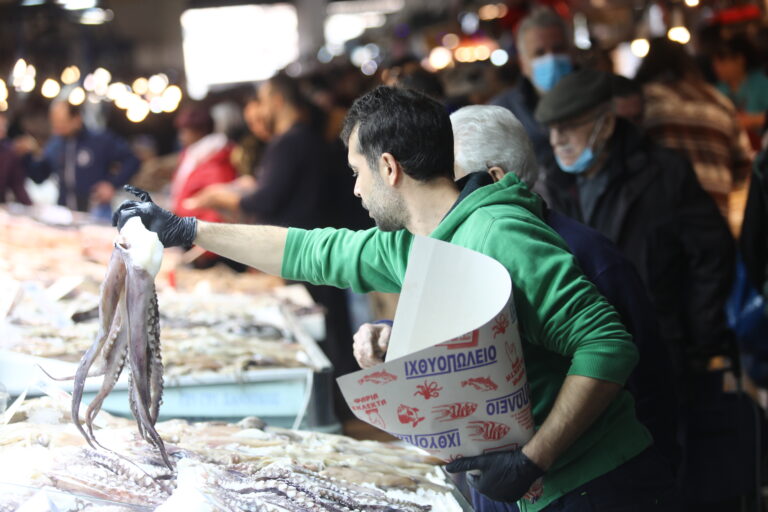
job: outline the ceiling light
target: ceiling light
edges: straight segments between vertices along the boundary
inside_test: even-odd
[[[113,11],[109,9],[92,8],[84,10],[80,16],[79,23],[86,25],[99,25],[111,21],[114,17]]]
[[[690,40],[691,36],[689,31],[685,27],[681,26],[677,26],[669,29],[667,36],[671,40],[683,44],[687,44]]]
[[[61,76],[61,82],[67,85],[74,83],[79,80],[80,76],[80,71],[78,67],[73,65],[67,67],[62,71]]]
[[[51,78],[47,78],[43,83],[41,87],[41,92],[44,97],[51,99],[56,97],[59,93],[61,91],[61,87],[57,81]]]
[[[80,105],[84,102],[86,98],[86,94],[83,88],[78,86],[76,87],[69,93],[68,98],[69,103],[76,106]]]
[[[59,0],[58,3],[61,4],[64,9],[69,10],[82,10],[95,8],[97,5],[97,0]]]
[[[630,45],[630,49],[633,55],[639,58],[644,58],[648,54],[650,47],[649,41],[643,38],[639,38],[632,41]]]
[[[496,66],[502,66],[508,62],[509,58],[508,54],[505,50],[501,49],[497,49],[492,52],[490,58],[492,64]]]

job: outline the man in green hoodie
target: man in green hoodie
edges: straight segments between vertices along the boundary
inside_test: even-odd
[[[636,349],[614,310],[584,277],[563,241],[541,220],[542,203],[512,172],[499,182],[462,195],[453,180],[453,138],[450,120],[440,104],[415,91],[380,87],[358,99],[349,111],[342,136],[348,147],[348,160],[356,179],[354,191],[379,227],[364,231],[327,229],[309,230],[207,223],[175,216],[153,204],[147,194],[137,191],[140,200],[123,203],[112,221],[121,227],[129,217],[139,216],[148,228],[158,233],[164,246],[197,244],[216,253],[288,279],[366,291],[399,292],[402,283],[414,234],[448,241],[491,256],[506,266],[514,284],[514,298],[519,318],[537,433],[522,449],[459,459],[448,466],[453,471],[481,470],[468,476],[471,485],[495,500],[517,502],[536,479],[543,475],[544,494],[535,504],[519,501],[522,510],[597,510],[563,504],[581,486],[643,457],[652,441],[649,433],[636,419],[632,397],[622,388],[637,359]],[[640,508],[623,510],[670,510],[659,506],[668,488],[642,486],[655,478],[653,464],[646,464],[609,499],[589,495],[589,503],[600,503],[600,511],[631,505]]]

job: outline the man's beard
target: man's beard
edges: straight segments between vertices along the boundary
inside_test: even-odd
[[[390,188],[386,187],[382,178],[374,174],[373,185],[369,201],[362,205],[368,210],[371,217],[381,231],[396,231],[405,228],[408,222],[409,218],[408,212],[402,197]]]

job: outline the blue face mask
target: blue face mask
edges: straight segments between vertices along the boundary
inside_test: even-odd
[[[599,151],[596,154],[592,147],[595,139],[601,128],[606,116],[604,114],[595,125],[586,146],[577,158],[572,164],[568,165],[561,161],[559,157],[555,153],[555,158],[561,170],[571,174],[581,174],[591,167],[596,158]]]
[[[532,81],[536,88],[544,92],[548,91],[554,87],[559,81],[562,78],[573,70],[571,58],[566,54],[546,54],[532,60]]]
[[[581,174],[589,168],[595,159],[595,155],[591,147],[587,146],[582,152],[576,160],[571,165],[567,165],[561,161],[559,157],[555,154],[555,158],[560,168],[565,172],[572,174]]]

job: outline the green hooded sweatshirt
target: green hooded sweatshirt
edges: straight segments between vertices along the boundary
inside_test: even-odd
[[[615,311],[584,276],[564,242],[542,219],[542,201],[511,173],[500,181],[473,191],[450,211],[430,236],[492,256],[506,267],[511,275],[536,426],[540,426],[546,418],[567,375],[580,375],[623,385],[637,362],[637,350]],[[358,292],[399,292],[404,277],[413,235],[406,231],[386,232],[374,228],[366,231],[323,229],[311,230],[289,229],[281,274],[284,278],[353,289]],[[522,511],[537,511],[569,491],[615,468],[638,454],[651,444],[651,436],[635,417],[634,401],[627,391],[622,391],[585,433],[562,454],[543,477],[544,494],[534,505],[522,500],[518,503]]]

